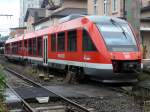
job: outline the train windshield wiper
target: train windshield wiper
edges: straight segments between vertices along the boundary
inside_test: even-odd
[[[119,26],[119,27],[122,31],[123,35],[127,38],[128,38],[126,34],[124,29],[123,29],[121,25],[112,19],[109,20],[113,23],[112,24],[116,25],[114,26]]]

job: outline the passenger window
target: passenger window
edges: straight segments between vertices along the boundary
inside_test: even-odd
[[[22,43],[20,40],[18,43],[19,44],[18,47],[19,51],[21,51]]]
[[[12,54],[14,54],[14,43],[12,43]]]
[[[59,33],[58,34],[58,43],[57,44],[58,48],[57,46],[58,50],[56,51],[61,52],[65,51],[65,33],[63,32]]]
[[[83,50],[84,51],[96,51],[96,48],[92,41],[88,32],[84,29],[83,32],[83,39],[82,43],[83,47],[82,46]]]
[[[36,55],[41,56],[42,56],[42,37],[39,37],[37,38],[37,42],[38,46],[37,44],[38,54]]]
[[[29,41],[28,46],[29,44],[28,49],[29,55],[32,55],[32,39],[29,39],[28,43]]]
[[[73,52],[73,51],[77,51],[77,30],[71,30],[73,31],[68,31],[68,46],[67,50]]]
[[[56,52],[56,34],[52,34],[51,37],[51,50],[52,52]]]
[[[14,45],[14,49],[15,53],[13,54],[18,54],[18,50],[19,46],[18,47],[19,43],[20,42],[15,42]]]
[[[19,45],[19,47],[22,47],[22,42],[20,40]]]
[[[27,40],[25,40],[24,43],[24,47],[27,48]]]
[[[33,38],[33,55],[36,56],[36,38]]]

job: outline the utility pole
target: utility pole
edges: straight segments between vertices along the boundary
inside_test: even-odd
[[[140,41],[141,43],[142,41],[141,42],[140,31],[140,23],[141,9],[141,0],[125,0],[126,9],[127,13],[127,21],[131,24],[134,29],[136,33],[136,35]]]

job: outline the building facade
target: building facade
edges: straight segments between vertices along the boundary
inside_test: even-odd
[[[38,30],[49,27],[50,26],[58,24],[59,19],[63,17],[67,16],[71,14],[78,14],[87,15],[87,0],[53,0],[51,1],[52,3],[51,2],[50,4],[50,0],[43,0],[41,7],[41,9],[45,9],[46,11],[45,18],[43,18],[40,20],[32,22],[32,24],[28,22],[27,21],[27,26],[33,26],[31,27],[35,29],[33,30]],[[32,31],[32,30],[27,27],[27,29],[29,29],[28,32]],[[30,20],[29,17],[28,19]],[[32,17],[33,19],[33,16]]]
[[[28,9],[25,16],[24,21],[26,24],[27,30],[26,28],[26,33],[33,32],[35,30],[33,24],[34,23],[46,17],[46,10],[43,8],[28,8]]]
[[[122,17],[124,16],[124,12],[125,8],[124,10],[125,7],[123,6],[124,2],[124,0],[88,0],[88,14],[90,15],[94,15],[92,14],[97,15],[106,15],[118,17]]]
[[[41,4],[43,0],[20,0],[20,12],[19,25],[21,27],[25,26],[24,20],[25,16],[26,13],[28,8],[40,8],[41,6]]]
[[[150,5],[150,0],[142,0],[142,4],[141,2],[142,7],[146,7]]]
[[[104,15],[108,16],[112,16],[126,19],[127,15],[126,16],[127,12],[127,9],[126,11],[127,7],[126,0],[88,0],[87,6],[88,8],[88,14],[91,15],[98,15],[102,16]],[[140,27],[140,31],[142,42],[144,49],[144,58],[146,58],[150,59],[150,36],[149,38],[150,32],[150,0],[141,0],[140,5],[141,3],[141,11],[140,22],[141,20]]]

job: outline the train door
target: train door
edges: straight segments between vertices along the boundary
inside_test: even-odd
[[[43,37],[44,41],[42,42],[44,42],[43,47],[44,45],[43,50],[43,65],[46,65],[44,66],[48,65],[48,36],[47,35]]]

